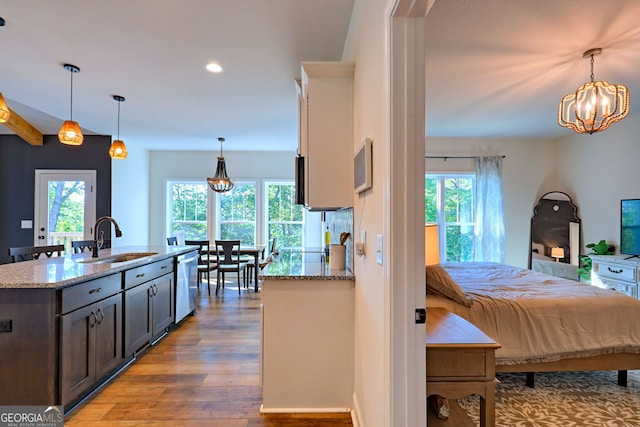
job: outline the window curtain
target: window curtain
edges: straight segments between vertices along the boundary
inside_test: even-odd
[[[476,177],[476,218],[474,232],[474,245],[473,260],[481,262],[504,262],[505,247],[502,188],[502,155],[492,157],[477,157],[475,161]]]

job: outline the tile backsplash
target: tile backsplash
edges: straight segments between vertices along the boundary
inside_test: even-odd
[[[353,271],[353,250],[354,246],[353,223],[353,208],[346,208],[335,211],[327,212],[327,222],[329,225],[329,230],[331,234],[331,244],[340,244],[340,234],[346,232],[350,234],[349,239],[345,242],[346,250],[346,268],[351,271]]]

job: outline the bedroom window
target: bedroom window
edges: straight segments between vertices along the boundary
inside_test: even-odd
[[[475,173],[468,174],[426,174],[425,179],[425,222],[433,222],[438,224],[440,239],[440,257],[442,262],[468,262],[473,261],[473,252],[475,217]]]

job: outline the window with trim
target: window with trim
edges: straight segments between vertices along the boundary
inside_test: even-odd
[[[266,208],[265,219],[267,242],[271,243],[275,237],[277,248],[294,249],[302,249],[304,246],[303,236],[304,224],[304,210],[302,206],[295,203],[295,184],[290,181],[265,181],[265,201]]]
[[[227,192],[218,194],[217,201],[218,206],[217,225],[217,239],[227,240],[228,239],[240,239],[242,244],[248,246],[255,245],[257,232],[256,197],[256,182],[240,182],[236,181],[233,189]]]
[[[208,187],[206,183],[199,182],[177,181],[170,181],[167,188],[168,194],[167,199],[169,203],[168,210],[168,236],[172,236],[180,232],[184,232],[186,240],[200,240],[207,239],[207,207]]]
[[[468,262],[473,260],[473,251],[475,216],[475,173],[459,174],[426,174],[425,179],[425,222],[437,223],[440,237],[440,256],[441,262]]]

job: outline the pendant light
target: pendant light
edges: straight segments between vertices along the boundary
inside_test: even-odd
[[[119,135],[120,119],[120,104],[125,101],[125,98],[119,95],[113,95],[113,99],[118,102],[117,139],[113,141],[111,145],[109,150],[109,154],[112,159],[126,159],[128,154],[124,142],[120,139]]]
[[[602,48],[594,48],[583,52],[583,58],[590,58],[591,72],[591,81],[582,85],[573,93],[567,95],[560,101],[558,112],[558,122],[560,126],[572,129],[578,133],[593,133],[605,130],[612,124],[625,118],[629,112],[629,90],[624,84],[611,84],[605,81],[594,81],[594,57],[602,52]]]
[[[64,144],[77,146],[82,144],[83,138],[80,128],[77,122],[73,121],[73,75],[80,72],[80,70],[77,66],[70,64],[64,64],[64,69],[70,72],[71,76],[71,98],[70,119],[64,122],[58,134],[59,141]]]
[[[9,120],[10,116],[10,110],[5,101],[2,95],[2,93],[0,93],[0,123],[5,123]]]
[[[207,179],[208,184],[212,190],[219,193],[223,193],[229,191],[234,188],[234,182],[227,176],[225,160],[222,154],[222,144],[225,140],[225,138],[219,137],[218,140],[221,145],[220,151],[220,155],[217,159],[217,166],[215,174],[213,178],[209,177]]]

